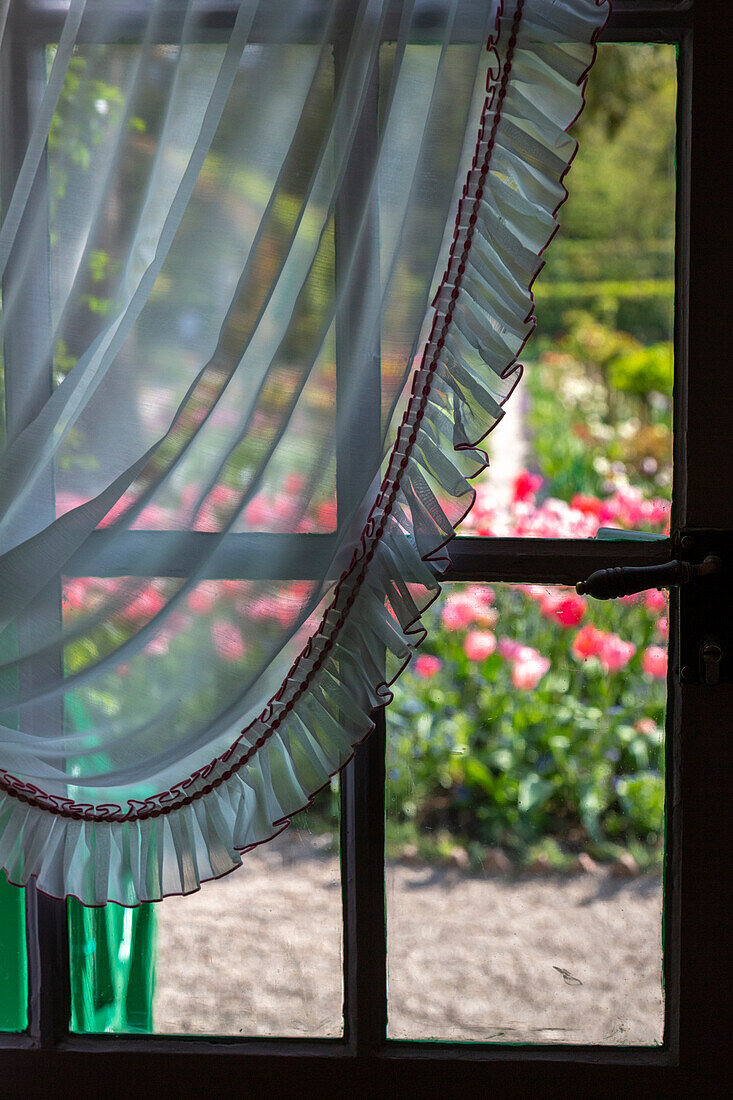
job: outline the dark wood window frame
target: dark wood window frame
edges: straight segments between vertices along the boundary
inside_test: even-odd
[[[669,683],[668,854],[665,887],[665,1042],[659,1049],[406,1042],[387,1040],[384,911],[384,717],[344,774],[342,808],[345,986],[344,1040],[324,1040],[83,1036],[70,1034],[66,906],[27,889],[30,1029],[23,1035],[0,1035],[0,1094],[30,1096],[74,1092],[84,1095],[171,1092],[265,1091],[276,1097],[299,1093],[449,1096],[500,1090],[504,1095],[525,1096],[575,1088],[592,1095],[713,1096],[726,1075],[729,951],[726,930],[733,708],[733,685],[706,687],[680,684],[673,628]],[[721,368],[733,344],[731,311],[726,300],[726,247],[731,240],[726,165],[719,149],[733,131],[730,48],[733,15],[728,4],[693,0],[617,0],[603,40],[671,42],[678,45],[677,258],[675,328],[675,478],[672,532],[697,527],[733,530],[733,457],[727,421],[733,407],[733,377]],[[461,538],[452,544],[449,580],[479,579],[569,584],[599,567],[666,560],[673,544]],[[7,173],[23,146],[30,108],[23,94],[34,52],[57,36],[65,5],[59,0],[11,0],[9,31],[2,58],[5,104],[12,89],[13,111],[2,116],[2,164]],[[242,536],[225,575],[238,576],[270,560],[267,535]],[[134,533],[109,566],[109,574],[135,572],[136,537],[165,539],[165,534]],[[214,38],[232,22],[232,0],[212,0],[205,30]],[[356,173],[343,187],[337,230],[337,268],[340,236],[349,241],[349,199],[359,193]],[[358,456],[340,455],[338,478],[343,500],[358,476]],[[38,2],[30,39],[13,36],[13,12]],[[372,89],[365,105],[362,149],[369,156],[377,92]],[[119,0],[133,39],[145,0]],[[329,536],[308,537],[310,561],[329,553]],[[431,4],[425,3],[420,25],[426,41],[430,39]],[[361,438],[374,448],[380,429],[376,418]],[[348,348],[348,324],[341,321],[336,341]],[[176,573],[186,574],[185,553],[177,561]],[[672,618],[679,628],[680,608],[673,606]]]

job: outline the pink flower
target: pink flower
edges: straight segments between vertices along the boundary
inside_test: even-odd
[[[244,641],[238,629],[233,625],[225,621],[219,621],[214,624],[212,630],[212,640],[217,653],[227,662],[236,662],[244,656],[246,649]]]
[[[616,634],[610,633],[604,636],[601,648],[600,659],[602,668],[608,672],[619,671],[625,667],[636,652],[636,647],[633,643],[624,641]]]
[[[259,495],[251,500],[244,510],[244,517],[249,527],[257,529],[270,528],[273,522],[274,516],[274,509],[272,504],[265,496]]]
[[[98,526],[101,527],[106,527],[111,525],[132,505],[133,501],[132,497],[126,494],[117,500],[107,514],[103,517]]]
[[[667,652],[660,646],[652,645],[645,650],[642,656],[642,667],[644,672],[651,677],[662,679],[666,678],[667,672]]]
[[[600,655],[605,637],[604,633],[592,625],[588,624],[579,631],[574,640],[571,648],[574,656],[579,660],[585,660],[591,657],[596,657]]]
[[[475,604],[482,605],[489,605],[494,603],[495,599],[495,592],[493,588],[486,584],[473,584],[468,589],[467,594]]]
[[[443,606],[441,614],[442,624],[447,630],[454,631],[467,627],[474,620],[474,611],[473,604],[467,593],[458,592],[448,597]]]
[[[210,495],[211,502],[214,506],[224,508],[233,506],[238,498],[238,494],[236,490],[231,487],[224,485],[216,485],[213,489]]]
[[[634,724],[634,728],[640,733],[645,736],[651,736],[655,734],[657,730],[657,726],[654,720],[649,717],[643,717]]]
[[[122,618],[129,622],[140,618],[151,619],[163,609],[166,602],[157,590],[151,586],[145,589],[128,605],[122,611]]]
[[[667,593],[660,590],[650,589],[645,596],[645,605],[648,610],[654,612],[660,612],[666,609],[667,603]]]
[[[210,581],[205,581],[195,587],[193,591],[187,596],[187,602],[190,610],[197,614],[207,614],[212,611],[218,599],[219,595],[216,584]]]
[[[669,635],[669,625],[667,617],[660,617],[655,624],[655,629],[661,638],[666,639]]]
[[[302,474],[292,473],[285,478],[284,485],[284,491],[289,495],[298,495],[304,490],[306,479]]]
[[[167,631],[162,631],[155,636],[145,647],[145,652],[154,656],[161,656],[167,654],[169,650],[169,637]]]
[[[318,505],[316,509],[316,521],[322,530],[330,531],[335,529],[337,520],[336,505],[334,501],[327,501]]]
[[[517,657],[519,652],[524,648],[521,644],[514,640],[507,637],[501,637],[498,642],[498,650],[501,656],[509,660],[513,660]]]
[[[72,611],[78,611],[82,609],[86,602],[86,598],[90,585],[89,579],[80,578],[69,581],[63,586],[63,601]]]
[[[415,674],[424,679],[429,679],[436,675],[442,667],[442,663],[437,657],[423,654],[417,657],[414,668]]]
[[[475,630],[469,632],[465,638],[463,648],[468,658],[473,661],[480,662],[486,659],[493,654],[496,648],[496,639],[493,633],[489,631],[479,631]]]
[[[528,647],[522,647],[517,659],[512,667],[511,678],[513,686],[520,690],[535,690],[540,680],[550,668],[550,660],[542,656],[536,651]]]

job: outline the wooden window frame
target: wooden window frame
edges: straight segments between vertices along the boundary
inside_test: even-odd
[[[660,1048],[427,1043],[386,1040],[386,961],[384,889],[384,717],[344,774],[342,801],[342,874],[344,905],[345,1035],[339,1040],[259,1039],[71,1035],[66,906],[28,888],[29,1028],[24,1035],[0,1035],[0,1089],[22,1097],[74,1091],[86,1095],[179,1090],[188,1095],[260,1088],[277,1097],[299,1092],[445,1096],[490,1089],[518,1097],[574,1088],[597,1094],[625,1095],[645,1089],[650,1096],[712,1095],[726,1074],[728,945],[721,916],[728,910],[726,865],[729,857],[733,685],[708,688],[680,684],[675,668],[678,610],[673,601],[669,685],[668,851],[665,879],[665,1040]],[[731,6],[703,0],[670,0],[618,0],[602,40],[670,42],[678,46],[676,299],[675,304],[675,470],[673,532],[693,527],[733,529],[733,450],[729,445],[726,418],[733,406],[733,377],[718,367],[733,344],[731,312],[724,295],[731,214],[726,200],[728,173],[718,147],[733,130],[730,59],[725,55],[733,27]],[[672,540],[654,543],[464,538],[452,543],[449,579],[571,584],[597,567],[666,560],[674,546]],[[271,560],[267,535],[242,535],[225,576],[238,576]],[[63,0],[41,0],[31,35],[41,44],[54,38],[64,9]],[[134,572],[137,539],[165,539],[165,534],[132,533],[109,568],[110,574]],[[17,81],[27,69],[28,58],[11,34],[3,59],[6,80]],[[232,23],[233,0],[212,0],[206,26],[213,38]],[[344,185],[336,237],[349,235],[349,196],[359,195],[356,175]],[[21,110],[3,141],[3,161],[7,166],[14,134],[20,147],[27,119]],[[358,464],[346,454],[338,458],[342,494],[358,475]],[[310,561],[330,554],[330,536],[298,536],[308,539]],[[120,0],[133,36],[145,0]],[[363,126],[367,157],[377,92],[370,88]],[[364,434],[367,447],[375,447],[380,427],[375,421]],[[425,4],[424,41],[430,38],[429,4]],[[336,336],[342,347],[348,347],[348,324]],[[175,571],[186,572],[185,549]],[[32,0],[14,0],[11,13]]]

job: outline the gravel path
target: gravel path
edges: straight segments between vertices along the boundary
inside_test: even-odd
[[[388,868],[390,1035],[396,1038],[494,1039],[508,1041],[650,1044],[661,1039],[661,883],[659,878],[615,879],[606,874],[477,876],[453,869],[397,863]],[[154,1025],[159,1032],[313,1036],[340,1035],[342,1001],[339,869],[337,857],[321,850],[311,836],[293,831],[246,856],[241,870],[185,899],[169,898],[158,907],[158,970]]]

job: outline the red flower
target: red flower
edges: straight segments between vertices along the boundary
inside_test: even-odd
[[[600,655],[605,637],[604,633],[592,625],[587,623],[577,634],[572,644],[572,651],[575,657],[579,660],[585,660],[591,657],[596,657]]]
[[[542,484],[542,478],[523,469],[514,481],[514,501],[524,501],[533,497]]]
[[[552,619],[565,627],[573,627],[578,625],[584,617],[586,607],[584,599],[580,596],[571,592],[561,592],[557,593],[549,593],[541,602],[542,610],[546,617]]]
[[[571,499],[571,507],[587,515],[596,517],[600,517],[602,506],[602,502],[597,498],[577,493]]]

